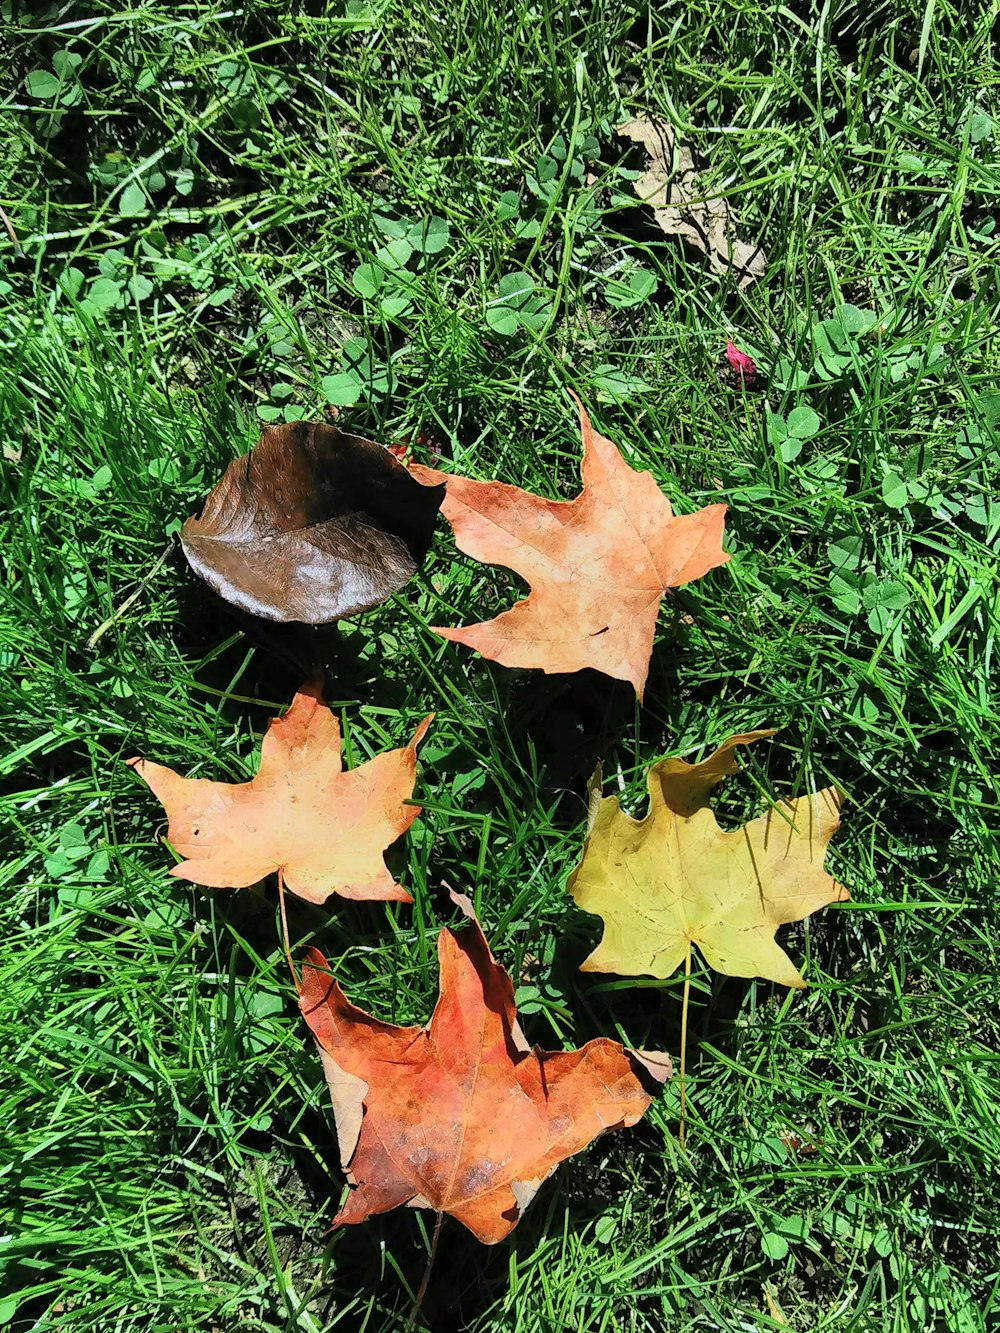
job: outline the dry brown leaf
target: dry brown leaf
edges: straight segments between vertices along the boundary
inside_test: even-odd
[[[653,208],[656,222],[666,234],[679,235],[708,257],[714,268],[723,274],[736,270],[739,288],[746,288],[766,272],[767,261],[762,249],[738,239],[734,233],[735,215],[724,197],[706,198],[690,149],[677,143],[673,127],[656,117],[641,113],[619,127],[617,134],[645,148],[650,161],[646,173],[634,182],[635,194]]]
[[[299,422],[265,428],[254,451],[232,463],[206,500],[202,514],[186,520],[180,542],[193,569],[219,595],[243,611],[269,620],[323,624],[377,606],[402,588],[417,569],[429,547],[444,489],[419,485],[389,451],[377,443],[322,422]]]

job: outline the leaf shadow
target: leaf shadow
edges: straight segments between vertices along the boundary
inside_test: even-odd
[[[666,753],[671,748],[684,708],[690,704],[691,691],[682,685],[679,671],[688,628],[677,614],[667,625],[652,655],[642,703],[631,685],[588,668],[572,674],[547,674],[537,671],[521,671],[486,662],[483,667],[491,672],[497,700],[513,749],[513,757],[527,772],[536,772],[548,791],[565,791],[566,815],[575,823],[579,818],[581,796],[586,807],[587,786],[598,765],[606,765],[618,746],[642,755]]]
[[[304,682],[323,676],[325,697],[332,702],[362,702],[377,698],[382,707],[403,708],[411,697],[400,673],[387,671],[382,650],[371,651],[373,638],[379,644],[377,634],[354,634],[336,623],[316,626],[295,622],[271,622],[238,610],[221,598],[192,574],[180,587],[178,650],[187,658],[199,660],[198,682],[223,696],[223,710],[243,708],[245,704],[228,704],[224,698],[235,685],[240,696],[267,701],[267,719],[272,718],[274,702],[287,703]]]
[[[559,924],[555,952],[549,974],[551,984],[563,995],[573,996],[571,1040],[576,1047],[598,1037],[614,1034],[631,1048],[666,1051],[678,1066],[681,1035],[683,975],[680,970],[665,981],[648,977],[625,977],[579,970],[603,933],[600,920],[573,907]],[[724,1050],[731,1050],[734,1025],[752,985],[751,981],[702,970],[699,974],[706,984],[692,986],[689,1007],[687,1062],[689,1071],[697,1066],[704,1042]]]
[[[322,1312],[329,1318],[362,1291],[368,1300],[379,1305],[384,1314],[396,1317],[401,1330],[412,1312],[413,1299],[426,1273],[428,1248],[421,1231],[429,1238],[436,1215],[426,1210],[414,1210],[405,1207],[368,1219],[360,1225],[344,1227],[328,1239]],[[430,1273],[428,1285],[413,1327],[416,1333],[447,1333],[473,1326],[507,1286],[510,1241],[485,1247],[462,1225],[446,1215],[439,1249]]]

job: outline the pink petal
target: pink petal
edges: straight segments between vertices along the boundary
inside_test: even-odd
[[[729,338],[726,345],[726,356],[731,366],[745,376],[753,376],[757,374],[757,367],[753,357],[740,350]]]

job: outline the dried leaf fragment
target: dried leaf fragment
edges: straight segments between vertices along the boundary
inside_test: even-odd
[[[734,270],[740,289],[749,286],[766,272],[767,262],[762,249],[740,240],[734,233],[735,214],[724,198],[706,198],[690,148],[677,144],[672,125],[656,117],[641,113],[618,127],[616,134],[644,147],[649,159],[648,171],[634,182],[634,190],[641,200],[653,208],[656,222],[665,233],[679,235],[708,257],[714,268],[724,274]]]
[[[723,832],[707,802],[710,790],[736,768],[734,749],[775,733],[762,730],[732,737],[704,762],[692,765],[678,758],[663,759],[648,770],[649,813],[638,821],[622,811],[617,797],[603,798],[589,832],[582,859],[569,881],[569,891],[582,909],[604,919],[602,940],[583,965],[583,970],[667,978],[680,966],[694,943],[713,969],[731,976],[763,977],[797,989],[806,985],[795,966],[774,938],[778,925],[797,921],[828,904],[849,899],[848,891],[822,869],[827,845],[839,826],[840,795],[834,787],[783,803],[734,832]]]
[[[613,443],[595,430],[583,405],[579,405],[584,450],[582,493],[573,501],[552,501],[496,481],[477,481],[411,464],[411,474],[423,482],[447,481],[442,511],[453,527],[458,548],[474,559],[507,566],[531,584],[530,596],[491,621],[458,628],[435,628],[435,632],[508,667],[537,668],[547,673],[574,672],[589,667],[632,683],[641,698],[648,671],[659,607],[665,590],[691,582],[730,559],[722,546],[726,505],[716,503],[692,514],[676,515],[652,474],[633,470]]]
[[[206,501],[201,516],[188,518],[180,537],[191,567],[222,597],[244,611],[271,620],[325,624],[378,605],[407,584],[429,547],[444,488],[420,486],[392,454],[376,442],[348,433],[331,424],[299,422],[264,429],[255,450],[232,463]]]
[[[649,1088],[671,1074],[667,1056],[631,1052],[608,1038],[593,1040],[580,1050],[551,1052],[529,1047],[518,1025],[511,978],[493,958],[468,899],[451,895],[471,919],[460,931],[444,929],[439,937],[440,997],[427,1027],[396,1027],[374,1018],[348,1001],[319,950],[311,950],[301,973],[300,1008],[319,1046],[335,1113],[342,1162],[353,1189],[333,1225],[355,1224],[404,1204],[449,1212],[486,1244],[498,1243],[511,1232],[538,1188],[562,1160],[578,1152],[600,1134],[637,1123],[653,1100]]]
[[[412,901],[411,896],[391,877],[382,854],[421,814],[420,806],[406,803],[413,794],[417,749],[434,715],[420,723],[409,746],[382,753],[351,771],[342,771],[340,724],[322,700],[318,685],[303,686],[282,718],[272,721],[264,737],[258,774],[249,783],[235,784],[183,777],[167,767],[136,758],[128,761],[163,803],[169,818],[167,840],[186,859],[172,868],[171,874],[213,888],[245,888],[280,870],[287,889],[310,902],[322,903],[333,893],[352,899]]]

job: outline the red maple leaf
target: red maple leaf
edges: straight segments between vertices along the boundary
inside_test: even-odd
[[[467,897],[451,894],[471,922],[458,932],[446,928],[439,937],[440,997],[427,1027],[399,1027],[384,1023],[352,1004],[330,974],[324,955],[312,948],[302,972],[299,1005],[318,1045],[334,1109],[341,1158],[352,1189],[333,1226],[359,1222],[404,1204],[450,1213],[488,1245],[508,1236],[539,1186],[564,1159],[581,1151],[598,1135],[637,1123],[651,1103],[651,1089],[671,1073],[667,1055],[630,1051],[612,1039],[596,1038],[577,1051],[545,1051],[528,1045],[518,1025],[511,977],[493,958]]]

